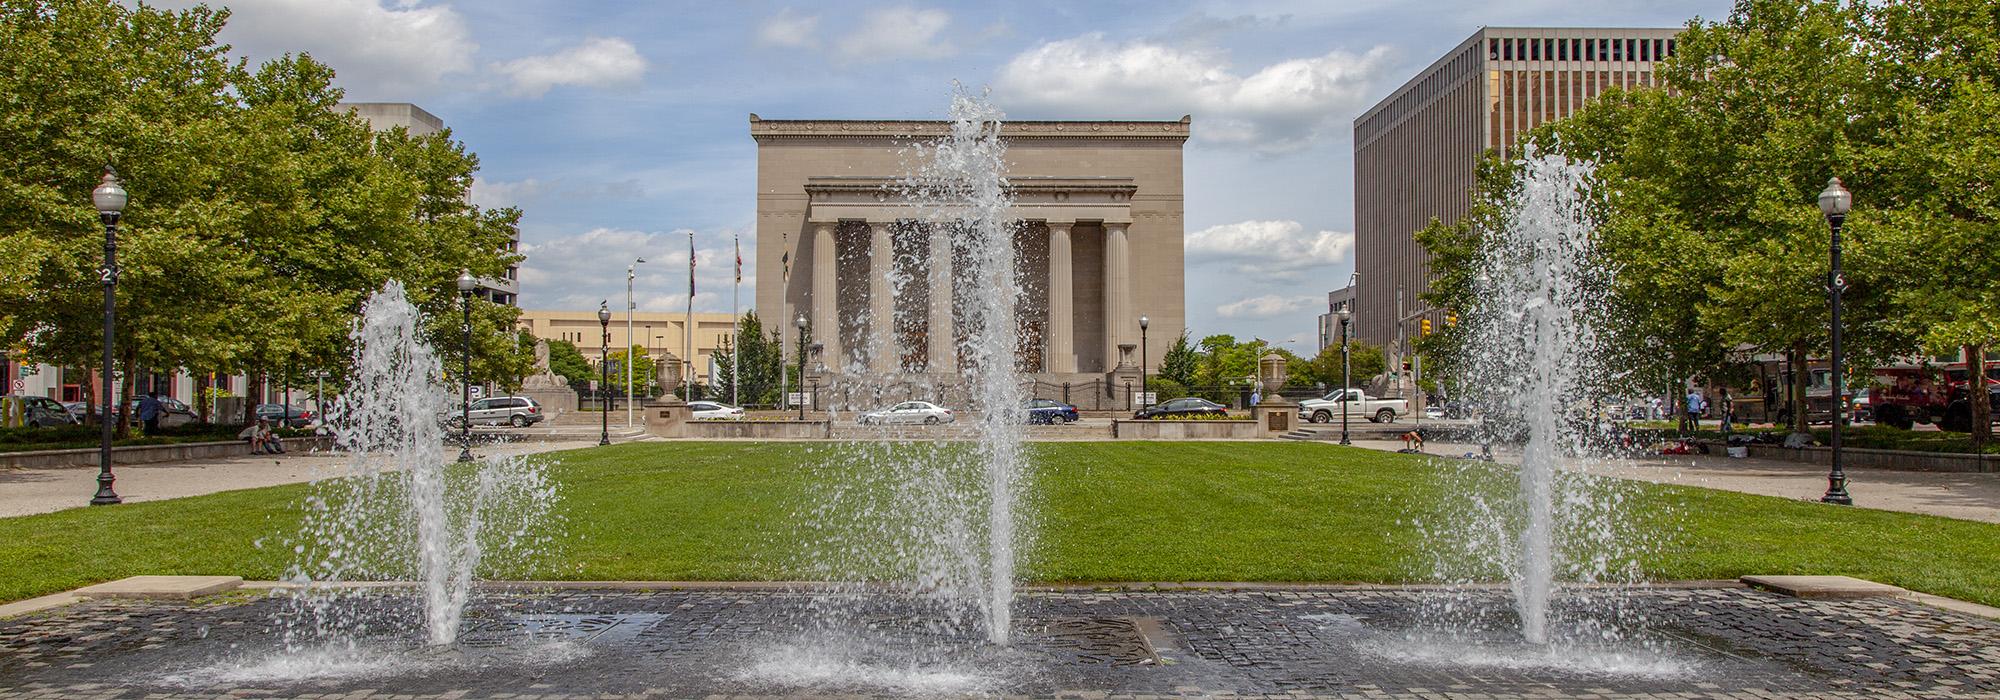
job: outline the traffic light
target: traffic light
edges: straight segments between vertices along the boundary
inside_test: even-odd
[[[1420,334],[1426,336],[1431,335],[1433,327],[1432,320],[1428,318],[1423,318],[1420,323]]]
[[[1454,312],[1448,312],[1446,319],[1447,326],[1455,326],[1458,322],[1458,317],[1454,310]]]

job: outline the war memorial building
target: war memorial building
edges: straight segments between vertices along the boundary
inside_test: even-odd
[[[959,288],[964,274],[934,274],[953,243],[948,227],[929,226],[897,185],[916,162],[912,146],[949,133],[944,121],[769,120],[750,115],[750,134],[757,144],[756,310],[768,328],[785,328],[788,361],[796,362],[798,316],[810,322],[809,368],[819,377],[897,377],[915,384],[950,385],[958,373],[966,303],[989,291]],[[1017,367],[1047,397],[1055,386],[1069,385],[1071,403],[1122,407],[1127,382],[1136,390],[1140,366],[1154,368],[1185,325],[1182,149],[1191,132],[1189,118],[1172,121],[1022,121],[1003,124],[1009,183],[1015,200],[1017,272],[1023,291],[1017,307]],[[1141,315],[1150,320],[1142,359]]]

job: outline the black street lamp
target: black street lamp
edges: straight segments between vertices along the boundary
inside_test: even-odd
[[[1148,392],[1147,369],[1148,356],[1147,351],[1147,330],[1149,326],[1149,318],[1143,314],[1139,319],[1139,326],[1142,332],[1141,355],[1141,405],[1150,405],[1155,402],[1144,400],[1150,398]]]
[[[808,325],[807,317],[802,313],[797,318],[795,323],[799,331],[798,363],[799,367],[799,380],[802,391],[804,388],[806,369],[806,351],[807,347],[806,336]],[[799,420],[804,421],[806,417],[806,405],[802,395],[799,403]]]
[[[92,191],[92,200],[99,213],[105,229],[104,266],[99,272],[104,294],[104,312],[102,350],[102,388],[104,411],[101,415],[100,472],[97,478],[98,489],[91,501],[91,505],[121,504],[122,500],[113,490],[112,453],[116,399],[113,387],[114,336],[115,332],[115,289],[119,272],[116,260],[116,225],[129,198],[113,168],[106,164],[100,184]]]
[[[1830,249],[1831,263],[1828,287],[1831,309],[1831,380],[1835,409],[1831,438],[1831,466],[1828,478],[1829,486],[1821,500],[1826,503],[1848,505],[1853,503],[1846,487],[1846,478],[1842,465],[1842,428],[1849,412],[1843,386],[1841,305],[1843,292],[1846,285],[1841,264],[1840,231],[1846,215],[1851,210],[1852,196],[1836,176],[1829,180],[1827,187],[1818,197],[1818,204],[1829,224],[1831,232]]]
[[[472,352],[472,328],[470,314],[473,293],[477,285],[476,279],[467,271],[463,271],[457,279],[457,287],[462,296],[464,344],[462,355],[462,365],[461,382],[462,387],[461,422],[461,441],[462,449],[458,458],[458,462],[470,462],[475,459],[470,451],[469,419],[470,391],[471,376],[470,371],[470,360]]]
[[[600,403],[601,427],[600,446],[607,446],[611,444],[608,435],[608,418],[610,410],[608,387],[609,378],[608,364],[609,324],[612,315],[608,308],[608,300],[601,303],[598,314],[602,330],[602,341],[600,366],[601,382]]]
[[[1340,326],[1343,361],[1342,401],[1340,405],[1342,430],[1339,445],[1352,445],[1349,433],[1349,419],[1351,376],[1351,342],[1349,336],[1350,323],[1352,314],[1348,309],[1342,308],[1337,314]]]

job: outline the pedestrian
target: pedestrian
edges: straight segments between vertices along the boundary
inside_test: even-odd
[[[1690,388],[1685,400],[1685,412],[1689,430],[1699,431],[1699,420],[1705,412],[1707,407],[1705,399],[1698,388]]]
[[[161,403],[158,399],[158,391],[148,391],[140,400],[138,404],[139,417],[143,424],[143,436],[153,436],[157,434],[159,426],[159,416],[161,409]]]
[[[1261,398],[1261,394],[1259,389],[1253,387],[1249,400],[1249,406],[1254,407],[1260,403]]]
[[[1731,393],[1727,387],[1722,387],[1720,399],[1722,403],[1720,415],[1721,421],[1721,430],[1726,434],[1733,430],[1733,402]]]
[[[1665,416],[1663,408],[1663,401],[1661,397],[1655,396],[1650,398],[1650,411],[1649,420],[1663,420]]]

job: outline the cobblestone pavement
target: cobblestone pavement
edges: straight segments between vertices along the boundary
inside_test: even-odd
[[[243,592],[189,603],[98,601],[0,622],[0,698],[364,697],[481,698],[787,696],[1269,697],[1518,698],[2000,698],[2000,624],[1892,599],[1806,601],[1738,588],[1660,588],[1566,598],[1557,625],[1565,639],[1544,648],[1518,644],[1507,599],[1497,593],[1384,590],[1305,590],[1237,592],[1025,592],[1015,604],[1015,639],[1005,649],[984,644],[914,598],[876,594],[838,601],[801,593],[746,591],[621,591],[487,592],[474,603],[455,646],[427,647],[397,622],[412,604],[392,592],[358,596],[345,620],[371,631],[352,643],[281,655],[288,600]],[[1596,631],[1608,608],[1627,632],[1608,636]]]

